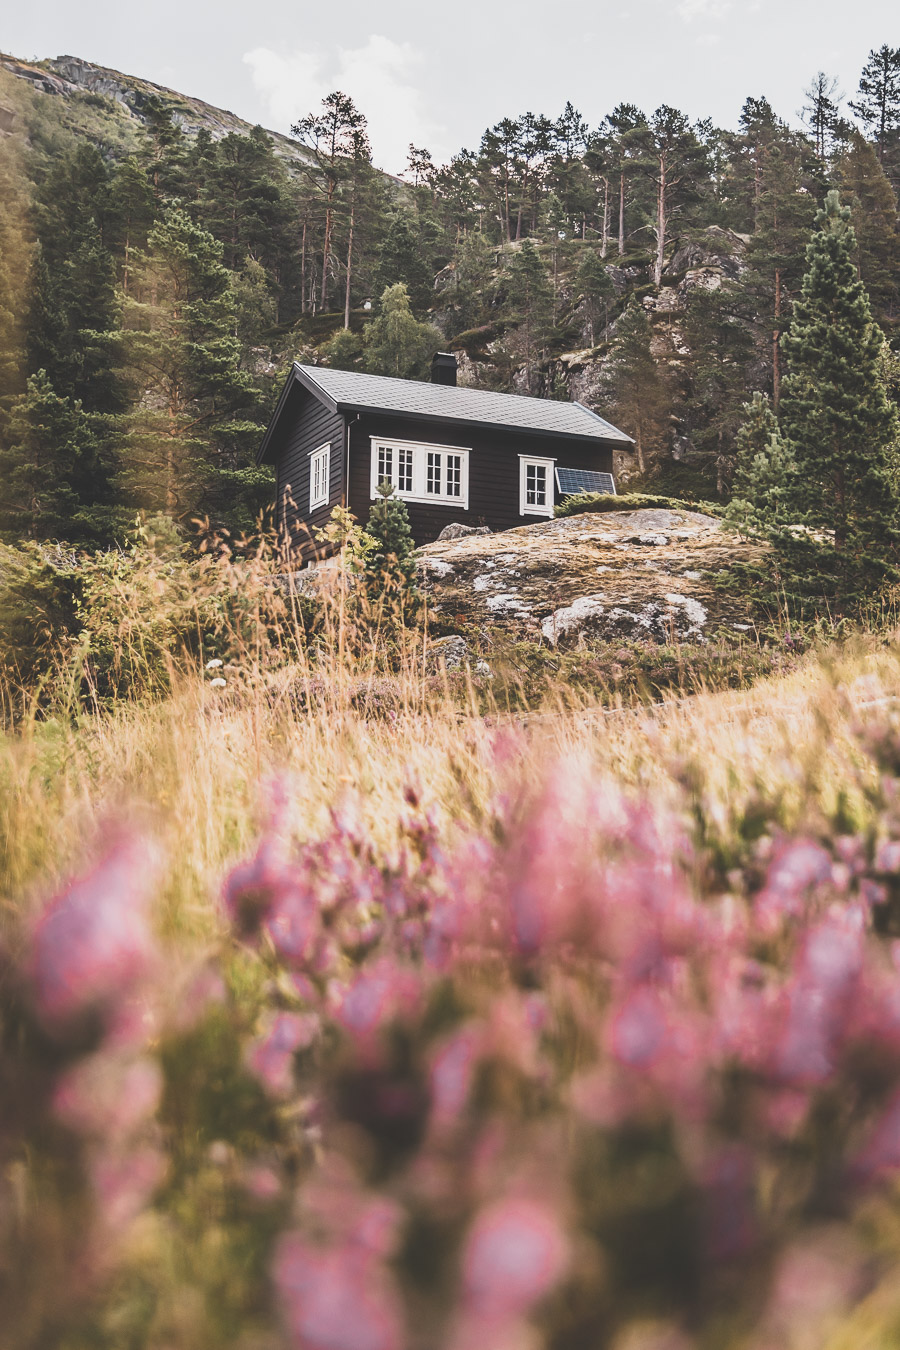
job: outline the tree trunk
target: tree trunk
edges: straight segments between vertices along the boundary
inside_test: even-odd
[[[609,229],[609,179],[605,175],[603,179],[604,191],[603,220],[602,228],[601,257],[603,258],[607,257]]]
[[[351,204],[351,209],[349,223],[349,235],[346,268],[346,284],[345,295],[344,326],[345,330],[349,330],[350,326],[351,271],[354,228],[355,204]]]
[[[335,187],[335,181],[332,177],[329,182],[326,213],[325,234],[323,246],[323,265],[321,285],[320,306],[323,312],[326,308],[328,277],[328,266],[330,258],[334,214],[333,203]]]
[[[657,184],[658,189],[657,202],[657,224],[656,228],[657,242],[657,254],[654,269],[654,284],[658,287],[661,283],[664,259],[666,224],[666,193],[667,189],[666,172],[667,167],[665,155],[660,155],[659,160],[660,175]]]
[[[641,422],[638,418],[635,430],[635,449],[637,457],[638,471],[643,476],[645,468],[642,439]]]
[[[307,236],[308,218],[304,213],[301,246],[301,313],[305,314],[307,310],[307,290],[306,286],[307,274]]]
[[[781,375],[780,368],[780,332],[781,304],[781,269],[775,268],[775,326],[773,332],[773,409],[777,414],[780,398]]]
[[[619,200],[619,219],[618,242],[618,255],[623,257],[625,250],[624,214],[625,204],[625,173],[621,170],[620,175]]]

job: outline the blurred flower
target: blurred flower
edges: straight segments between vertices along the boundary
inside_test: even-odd
[[[222,668],[223,662],[221,659],[215,658],[208,661],[205,668],[207,671]]]
[[[478,1214],[466,1238],[462,1258],[463,1297],[468,1309],[488,1319],[501,1321],[521,1316],[543,1298],[563,1276],[569,1259],[568,1244],[556,1215],[544,1204],[523,1197],[496,1201]]]
[[[392,1281],[375,1255],[361,1244],[350,1242],[334,1248],[316,1248],[296,1234],[289,1234],[280,1240],[272,1272],[292,1346],[299,1350],[402,1350],[406,1343],[399,1299]]]
[[[210,687],[215,688],[222,688],[226,687],[226,680],[220,676],[210,681]]]
[[[46,1024],[57,1027],[79,1014],[92,1010],[112,1012],[117,1001],[132,998],[155,966],[159,954],[149,921],[149,903],[154,891],[157,870],[155,856],[145,841],[129,835],[120,839],[92,870],[65,890],[46,907],[35,925],[32,941],[31,973],[37,1007]]]
[[[264,1032],[247,1047],[247,1066],[273,1096],[287,1096],[293,1087],[293,1056],[298,1050],[307,1048],[317,1037],[320,1027],[319,1018],[314,1014],[299,1014],[283,1012],[269,1016]]]

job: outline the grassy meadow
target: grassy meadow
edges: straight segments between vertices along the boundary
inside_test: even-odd
[[[182,613],[178,570],[154,560],[104,579],[88,638],[53,650],[18,638],[38,674],[28,686],[7,667],[0,759],[0,995],[3,1001],[0,1222],[0,1313],[16,1347],[302,1350],[426,1347],[645,1348],[894,1346],[898,1334],[900,1049],[894,934],[900,921],[900,639],[889,630],[812,643],[780,662],[746,649],[723,673],[694,650],[670,653],[682,680],[573,682],[577,652],[536,674],[498,652],[490,676],[435,665],[425,629],[363,619],[340,590],[314,616],[291,595],[251,584],[256,560],[210,564]],[[581,653],[607,672],[627,659]]]

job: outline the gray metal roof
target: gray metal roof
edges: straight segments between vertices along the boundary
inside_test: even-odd
[[[631,438],[581,404],[406,380],[295,363],[294,370],[307,386],[317,386],[339,410],[378,411],[486,426],[503,426],[528,432],[632,444]]]

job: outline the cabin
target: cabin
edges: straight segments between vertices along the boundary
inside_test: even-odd
[[[314,531],[326,524],[335,505],[344,505],[364,525],[380,484],[386,480],[407,504],[413,537],[418,546],[433,541],[450,523],[487,527],[496,532],[553,516],[555,503],[577,491],[614,492],[615,457],[631,450],[632,439],[581,404],[505,394],[457,386],[457,361],[451,353],[435,354],[430,384],[294,363],[258,452],[257,463],[275,466],[279,525],[288,538],[297,564],[309,563],[323,555]]]

